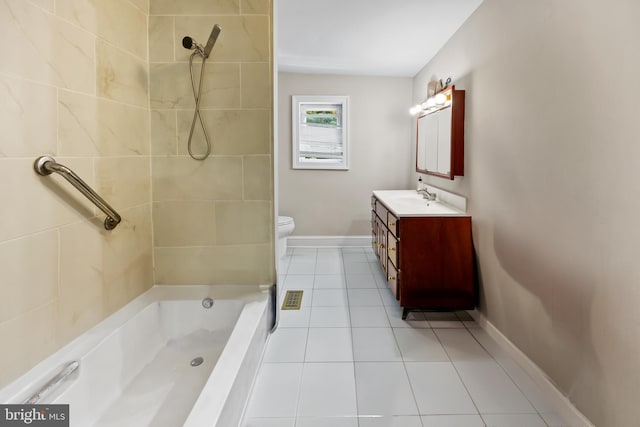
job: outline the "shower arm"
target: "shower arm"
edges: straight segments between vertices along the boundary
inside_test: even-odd
[[[104,224],[105,229],[110,230],[114,229],[121,221],[120,215],[101,197],[78,176],[72,170],[65,166],[56,162],[53,158],[46,156],[41,156],[34,161],[34,168],[37,173],[42,176],[47,176],[54,172],[60,174],[103,212],[107,215]]]

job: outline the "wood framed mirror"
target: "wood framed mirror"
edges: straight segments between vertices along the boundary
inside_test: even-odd
[[[432,98],[434,102],[428,102],[425,110],[417,117],[416,132],[416,171],[422,173],[441,177],[453,180],[455,176],[464,176],[464,130],[465,90],[455,90],[455,85],[445,89]]]

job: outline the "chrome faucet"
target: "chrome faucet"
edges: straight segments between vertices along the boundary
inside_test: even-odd
[[[428,191],[426,187],[425,188],[421,188],[416,190],[419,194],[422,194],[424,199],[431,201],[435,201],[436,199],[436,193],[432,193]]]

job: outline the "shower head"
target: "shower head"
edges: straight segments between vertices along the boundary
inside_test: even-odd
[[[209,36],[207,43],[204,47],[198,43],[193,38],[189,36],[185,36],[182,41],[183,48],[194,50],[204,57],[204,58],[208,58],[209,55],[214,46],[219,35],[221,31],[221,27],[217,24],[215,24]]]
[[[204,48],[204,53],[205,57],[208,57],[215,44],[220,33],[222,29],[221,28],[217,23],[213,27],[208,39],[206,46]]]
[[[185,36],[182,41],[182,44],[184,48],[192,50],[196,50],[195,51],[194,55],[196,53],[206,58],[203,46],[196,42],[196,40],[188,36]]]
[[[185,36],[182,40],[182,44],[184,48],[189,49],[196,49],[198,45],[198,43],[192,38],[188,36]]]

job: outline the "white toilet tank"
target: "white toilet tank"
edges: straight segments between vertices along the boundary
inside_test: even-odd
[[[279,238],[288,236],[294,231],[295,225],[294,221],[292,217],[284,216],[278,216],[278,236]]]
[[[294,231],[295,227],[295,223],[292,217],[284,216],[278,216],[278,252],[280,257],[284,257],[286,255],[287,243],[287,237]]]

